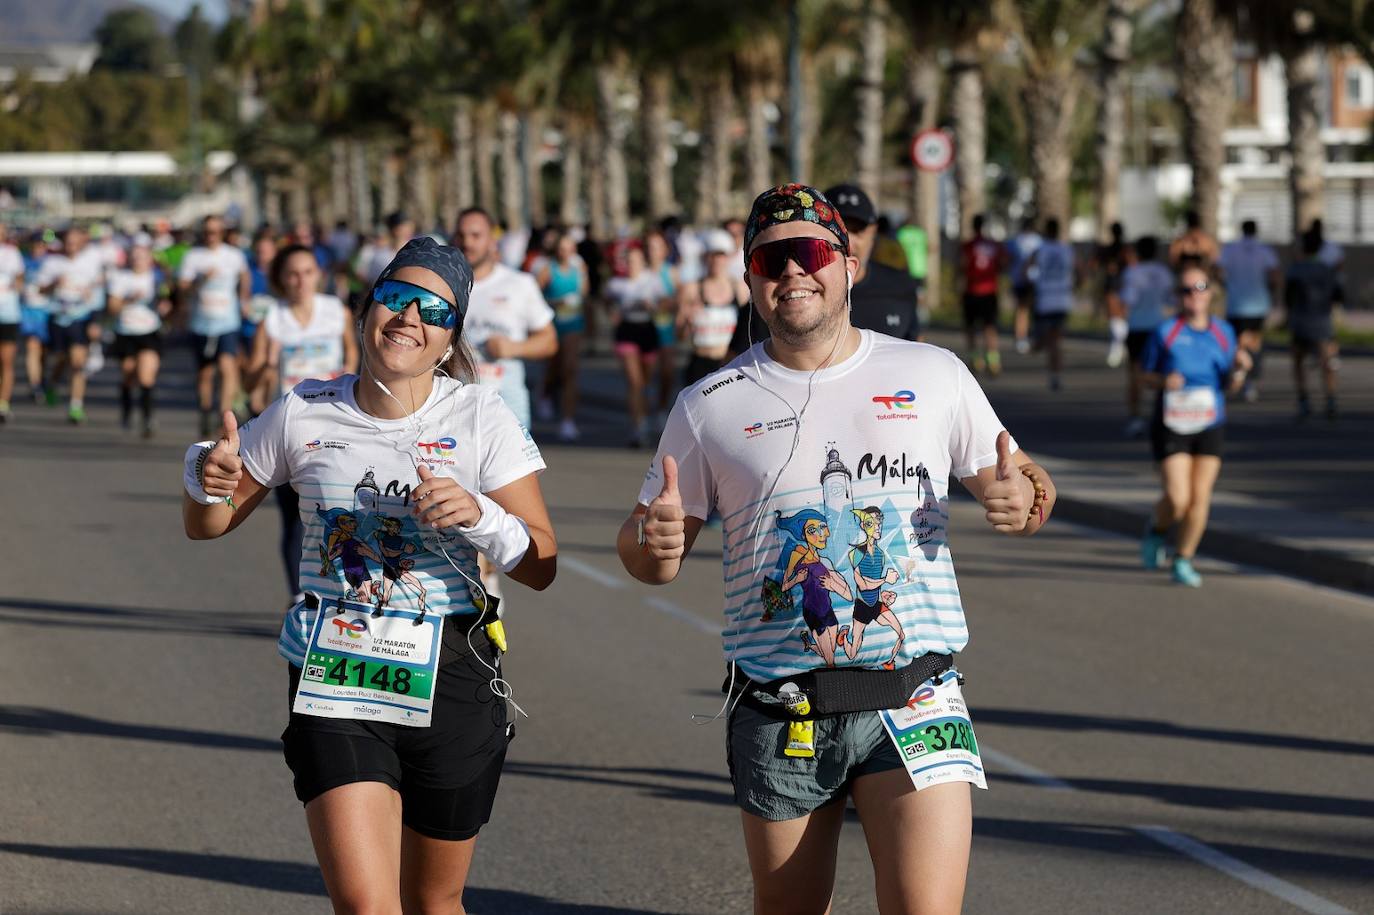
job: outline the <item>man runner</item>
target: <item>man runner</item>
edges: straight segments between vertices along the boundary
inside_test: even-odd
[[[961,757],[932,724],[936,736],[900,755],[883,719],[904,720],[907,700],[963,710],[950,655],[968,642],[946,536],[949,477],[958,477],[984,506],[988,522],[999,532],[1029,534],[1041,528],[1055,496],[1049,476],[1016,449],[969,370],[949,351],[857,329],[848,321],[848,285],[857,266],[845,226],[825,196],[795,183],[761,193],[746,224],[747,281],[771,336],[679,395],[637,503],[618,534],[617,550],[629,574],[648,584],[671,582],[713,509],[724,518],[725,653],[730,668],[727,754],[753,876],[755,912],[827,911],[846,796],[852,796],[867,835],[881,911],[955,911],[962,900],[971,836],[970,782],[983,783],[966,709],[947,718],[952,735],[963,735]],[[883,694],[855,704],[819,684],[857,674]],[[903,757],[930,762],[917,790]]]
[[[224,242],[224,222],[219,216],[209,215],[202,221],[203,243],[185,253],[177,269],[178,287],[190,302],[189,327],[197,360],[197,389],[201,434],[206,437],[215,429],[223,412],[232,409],[240,388],[239,356],[241,348],[242,304],[248,301],[251,291],[251,275],[246,257],[240,249]],[[220,376],[218,411],[214,402],[214,377],[217,369]]]
[[[987,371],[992,376],[1000,375],[1001,367],[998,334],[998,277],[1007,264],[1007,257],[1002,245],[984,234],[985,215],[979,214],[972,219],[973,236],[962,244],[963,318],[968,350],[975,372]]]
[[[1273,292],[1281,287],[1282,277],[1279,260],[1273,249],[1259,240],[1257,223],[1253,219],[1242,222],[1242,238],[1228,243],[1222,249],[1218,266],[1225,283],[1227,320],[1239,337],[1239,346],[1249,353],[1254,366],[1243,390],[1243,396],[1248,403],[1258,400],[1257,382],[1261,371],[1264,325],[1272,306]]]

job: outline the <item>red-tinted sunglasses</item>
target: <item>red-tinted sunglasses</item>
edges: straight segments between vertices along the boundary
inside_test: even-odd
[[[833,262],[837,252],[844,252],[845,248],[837,243],[814,237],[792,237],[761,244],[754,248],[749,257],[749,271],[774,281],[782,276],[789,260],[796,262],[805,274],[812,275]]]

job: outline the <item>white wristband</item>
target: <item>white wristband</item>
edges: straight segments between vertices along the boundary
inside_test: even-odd
[[[217,443],[208,441],[193,444],[187,449],[184,465],[183,483],[186,491],[193,500],[203,505],[212,505],[224,502],[224,497],[208,495],[203,487],[203,464]]]
[[[531,540],[526,523],[520,518],[509,513],[487,496],[479,492],[473,492],[472,496],[481,509],[481,516],[476,525],[470,527],[456,526],[456,530],[473,546],[485,555],[504,572],[508,572],[520,562],[529,548]]]

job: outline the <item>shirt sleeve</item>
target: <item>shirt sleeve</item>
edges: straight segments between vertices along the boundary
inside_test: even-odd
[[[188,282],[194,280],[198,272],[198,258],[191,252],[187,252],[183,257],[180,264],[177,277],[179,281]]]
[[[494,388],[482,387],[483,400],[478,413],[483,445],[479,471],[479,489],[484,493],[488,493],[526,476],[543,471],[546,467],[537,445],[530,434],[501,399]]]
[[[978,383],[962,360],[950,354],[949,359],[954,367],[957,388],[949,445],[953,476],[962,479],[974,476],[981,469],[997,462],[996,441],[1004,427]],[[1019,447],[1013,437],[1009,448],[1014,453]]]
[[[240,445],[240,455],[247,470],[263,487],[274,488],[288,483],[291,475],[285,444],[288,407],[291,400],[295,395],[289,392],[268,406],[266,410],[239,427]]]
[[[665,455],[673,456],[678,466],[678,486],[685,514],[705,521],[715,504],[716,496],[713,477],[707,457],[684,404],[684,398],[679,397],[668,417],[656,454],[643,482],[638,498],[639,503],[647,506],[662,491],[662,462]]]
[[[525,306],[527,326],[530,332],[538,331],[552,323],[554,316],[554,311],[547,303],[536,281],[531,277],[525,277],[528,281],[526,284]]]

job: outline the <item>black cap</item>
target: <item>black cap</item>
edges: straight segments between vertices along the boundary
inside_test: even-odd
[[[454,306],[457,313],[460,326],[466,314],[470,294],[473,284],[473,273],[468,261],[461,251],[455,248],[439,244],[427,236],[420,236],[406,243],[396,254],[374,283],[373,290],[400,269],[409,266],[423,267],[437,274],[452,289]],[[373,296],[369,293],[369,303]]]
[[[878,214],[872,201],[859,186],[851,184],[840,184],[832,187],[824,191],[824,196],[831,202],[842,218],[848,221],[863,222],[866,226],[877,222]]]

